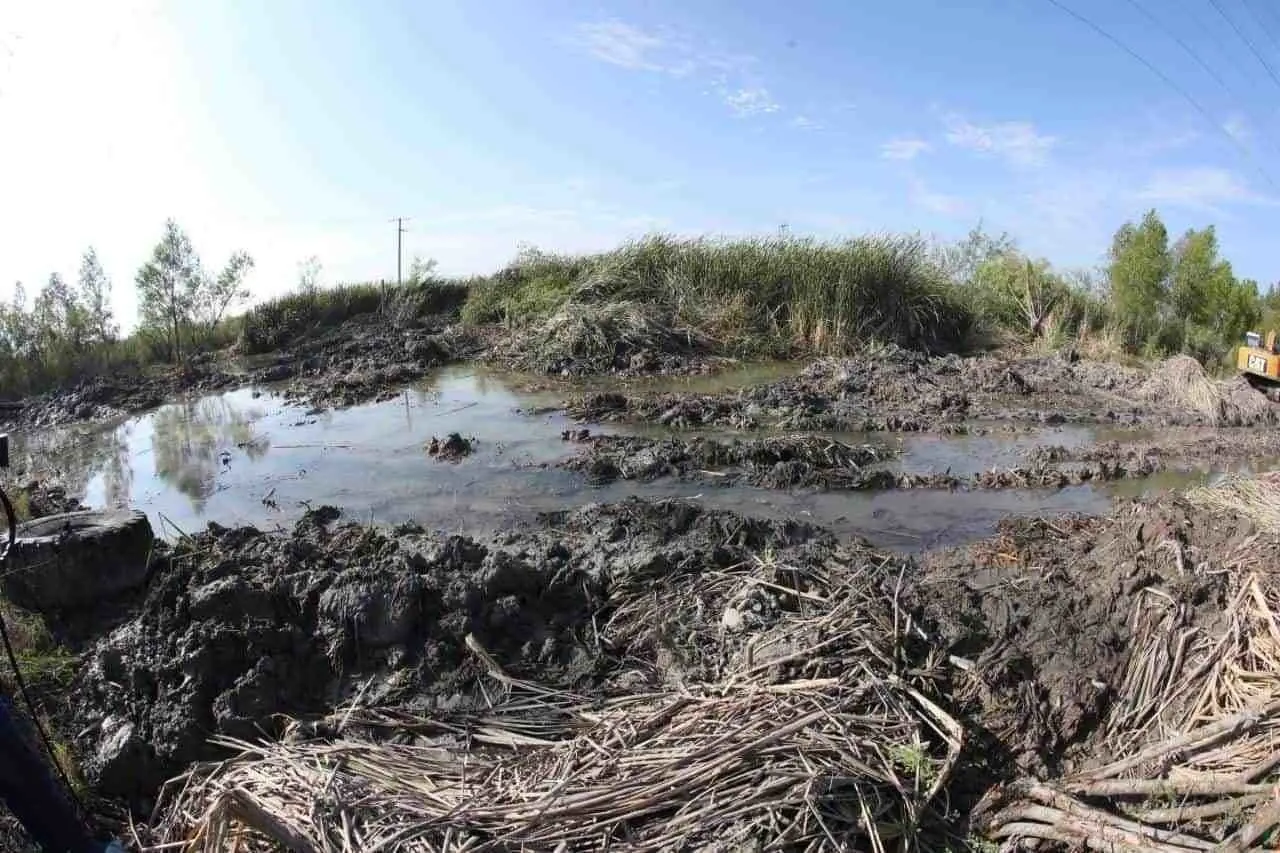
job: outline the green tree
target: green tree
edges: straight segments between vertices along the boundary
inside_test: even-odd
[[[33,308],[35,331],[41,351],[47,354],[59,349],[67,349],[77,353],[82,352],[86,346],[85,313],[80,305],[76,294],[59,273],[53,273],[36,298]]]
[[[409,283],[412,285],[419,285],[423,283],[433,275],[437,267],[438,263],[436,259],[424,259],[417,255],[412,258],[409,271]]]
[[[82,257],[78,281],[78,301],[85,314],[84,323],[90,340],[95,343],[105,343],[115,340],[118,332],[110,305],[111,283],[102,267],[94,248],[89,246]]]
[[[1173,316],[1187,324],[1205,327],[1218,328],[1223,313],[1233,296],[1236,280],[1229,262],[1220,258],[1214,226],[1198,230],[1188,230],[1174,247],[1169,293],[1169,301]]]
[[[1054,272],[1047,260],[1032,260],[1014,250],[987,259],[975,271],[969,285],[978,313],[995,321],[1004,328],[1017,329],[1037,338],[1045,333],[1047,324],[1068,291],[1067,283]]]
[[[983,230],[983,224],[980,220],[964,238],[954,243],[945,245],[935,253],[935,259],[949,277],[955,282],[964,283],[972,281],[982,266],[991,260],[1017,251],[1016,241],[1006,232],[994,237]]]
[[[1114,235],[1108,258],[1107,273],[1114,315],[1128,333],[1132,344],[1139,343],[1151,333],[1159,321],[1161,310],[1165,305],[1172,262],[1168,242],[1168,232],[1157,212],[1150,209],[1138,225],[1126,222]]]
[[[218,275],[212,278],[202,274],[193,277],[188,283],[190,290],[187,297],[188,304],[192,307],[195,318],[212,328],[220,322],[228,308],[249,298],[250,292],[243,284],[243,279],[254,266],[254,260],[245,251],[236,251]]]
[[[135,278],[142,328],[159,332],[167,339],[173,361],[180,361],[182,356],[181,329],[190,322],[193,294],[198,293],[203,275],[199,259],[189,238],[172,218],[165,223],[163,236],[153,249],[151,258],[139,269]]]

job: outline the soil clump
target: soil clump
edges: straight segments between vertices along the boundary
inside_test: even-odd
[[[1000,422],[1004,428],[1074,423],[1127,426],[1246,425],[1273,423],[1280,409],[1259,394],[1241,395],[1236,383],[1208,383],[1216,402],[1207,409],[1176,395],[1152,393],[1153,373],[1109,363],[1076,361],[1060,356],[1012,358],[998,356],[934,357],[895,347],[874,347],[854,357],[816,361],[797,376],[719,394],[601,392],[574,396],[565,403],[568,414],[579,421],[650,421],[674,427],[846,431],[971,433],[989,430],[988,422]]]
[[[589,687],[618,663],[602,653],[591,627],[615,583],[678,572],[721,569],[768,550],[804,561],[805,547],[834,547],[829,536],[804,523],[769,523],[677,503],[632,501],[550,516],[543,526],[501,534],[488,541],[430,534],[407,527],[387,532],[356,524],[333,524],[338,512],[328,507],[311,512],[286,535],[214,526],[159,558],[135,616],[88,646],[72,689],[71,729],[79,734],[85,776],[98,793],[146,808],[162,782],[196,761],[218,754],[207,741],[211,732],[253,739],[261,731],[278,732],[277,713],[323,713],[359,693],[364,703],[390,703],[401,697],[422,709],[469,709],[483,698],[474,688],[480,671],[465,650],[465,635],[473,634],[514,673],[569,689]]]
[[[584,447],[580,453],[558,464],[564,469],[582,472],[591,484],[599,485],[620,480],[651,481],[666,477],[712,483],[722,487],[745,485],[759,488],[876,491],[892,489],[1000,489],[1055,488],[1146,477],[1174,468],[1174,460],[1167,461],[1157,454],[1098,454],[1067,464],[1061,464],[1070,455],[1056,447],[1037,448],[1028,467],[996,468],[970,475],[941,472],[924,473],[893,470],[883,466],[895,453],[872,445],[852,445],[830,438],[802,434],[754,439],[731,439],[592,435],[586,430],[565,431],[561,438]]]

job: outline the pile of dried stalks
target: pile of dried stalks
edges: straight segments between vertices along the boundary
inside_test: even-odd
[[[1207,510],[1239,514],[1249,519],[1262,530],[1280,534],[1280,472],[1268,472],[1259,475],[1230,477],[1215,485],[1194,489],[1188,492],[1187,499],[1191,503]]]
[[[1203,415],[1213,423],[1218,423],[1222,418],[1223,397],[1218,384],[1208,377],[1200,363],[1192,356],[1178,355],[1165,360],[1154,370],[1149,378],[1139,389],[1140,396],[1146,399],[1163,402],[1172,406],[1186,409]]]
[[[1230,605],[1218,616],[1212,599],[1196,613],[1195,597],[1152,586],[1130,613],[1131,656],[1094,754],[1106,762],[1052,781],[1024,780],[992,790],[974,812],[975,827],[1011,848],[1045,842],[1071,847],[1150,853],[1255,849],[1280,828],[1280,790],[1275,783],[1280,754],[1280,581],[1257,565],[1256,535],[1214,565],[1196,564],[1172,541],[1178,573],[1190,584],[1220,574]],[[1227,506],[1238,484],[1216,497],[1216,506]],[[1198,499],[1206,507],[1211,489],[1202,489]]]
[[[1213,425],[1250,425],[1274,420],[1274,409],[1265,396],[1252,387],[1240,376],[1224,382],[1210,378],[1196,358],[1180,354],[1168,359],[1155,369],[1149,378],[1139,389],[1139,395],[1145,399],[1161,402],[1201,414]]]
[[[704,353],[710,350],[710,342],[701,334],[686,328],[675,328],[661,311],[651,305],[622,301],[596,304],[570,301],[540,324],[517,333],[511,354],[514,363],[531,370],[544,370],[548,364],[572,364],[578,371],[603,372],[625,367],[630,356],[637,353],[670,354]]]
[[[241,754],[216,766],[199,767],[168,789],[161,801],[160,844],[188,842],[190,851],[267,850],[275,843],[296,850],[628,850],[717,849],[884,850],[887,843],[915,841],[961,755],[962,728],[929,697],[930,674],[940,666],[895,603],[893,571],[867,560],[860,566],[833,566],[830,572],[805,572],[765,563],[723,571],[623,581],[615,609],[601,629],[601,640],[641,673],[649,688],[593,701],[510,678],[471,637],[469,643],[499,688],[485,712],[417,717],[402,712],[353,709],[334,715],[337,737],[261,744],[225,741]],[[412,745],[354,733],[372,727],[415,735]]]

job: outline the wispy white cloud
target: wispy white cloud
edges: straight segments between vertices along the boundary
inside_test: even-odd
[[[1224,204],[1247,204],[1271,206],[1280,204],[1280,200],[1255,192],[1236,172],[1216,167],[1195,167],[1182,169],[1169,169],[1156,172],[1143,188],[1136,193],[1136,198],[1150,202],[1213,210]]]
[[[691,59],[680,44],[672,42],[669,36],[663,36],[617,20],[579,24],[571,41],[594,58],[606,63],[633,70],[670,73],[680,76],[693,71]]]
[[[759,87],[733,89],[725,88],[719,90],[722,98],[735,115],[743,117],[774,113],[779,111],[782,107],[773,98],[767,89]]]
[[[912,176],[909,180],[909,200],[914,205],[932,213],[948,216],[967,215],[972,207],[960,196],[938,192],[930,189],[924,180],[918,176]]]
[[[932,148],[931,144],[923,139],[911,138],[899,138],[888,141],[881,146],[881,155],[882,159],[909,161],[922,154],[929,152]]]
[[[806,115],[797,115],[790,120],[789,124],[793,127],[802,130],[809,130],[814,131],[824,129],[824,124]]]
[[[760,78],[755,69],[758,63],[754,56],[729,52],[685,35],[663,30],[651,30],[614,19],[608,21],[579,24],[569,41],[573,46],[599,61],[634,71],[661,73],[703,81],[707,93],[723,102],[734,115],[740,117],[760,116],[780,112],[782,105]]]
[[[975,124],[954,113],[945,117],[947,129],[945,137],[950,144],[973,151],[1000,157],[1017,166],[1039,166],[1045,163],[1051,150],[1058,141],[1056,137],[1040,133],[1033,123],[1023,121],[1005,122],[988,125]]]

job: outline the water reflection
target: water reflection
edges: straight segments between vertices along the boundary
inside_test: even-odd
[[[36,481],[60,485],[71,495],[83,495],[90,480],[101,472],[105,472],[127,492],[130,468],[129,447],[126,439],[128,426],[108,428],[80,426],[76,427],[47,429],[27,434],[16,434],[10,436],[10,469],[0,474],[5,486],[11,486]]]
[[[519,379],[465,367],[442,370],[384,402],[320,413],[246,390],[174,403],[124,423],[35,435],[15,444],[15,465],[57,467],[70,492],[81,493],[90,506],[131,506],[147,512],[157,533],[194,532],[210,521],[266,527],[291,524],[308,506],[328,503],[342,507],[350,518],[382,523],[414,521],[439,531],[479,533],[546,511],[638,494],[650,498],[682,496],[749,513],[809,518],[844,535],[866,535],[878,543],[907,550],[982,536],[1002,516],[1017,512],[1104,511],[1111,499],[1107,490],[1087,488],[1034,492],[905,492],[870,495],[812,494],[717,488],[714,484],[670,480],[591,487],[581,476],[554,467],[556,462],[579,448],[561,441],[561,432],[573,424],[559,414],[526,415],[561,399],[561,391],[521,392]],[[1018,438],[979,437],[958,441],[926,436],[839,436],[845,440],[878,442],[902,451],[891,466],[963,472],[1016,463],[1026,447],[1034,443],[1073,444],[1097,438],[1093,434],[1057,428]],[[475,453],[457,464],[441,463],[424,452],[425,443],[454,431],[477,440]],[[644,425],[592,426],[598,432],[644,430]],[[713,381],[731,387],[736,377],[721,375]]]
[[[271,445],[267,435],[255,435],[253,421],[264,416],[262,407],[241,407],[228,395],[201,399],[164,406],[151,415],[152,443],[157,477],[191,499],[192,505],[198,512],[203,510],[209,497],[219,488],[219,475],[230,468],[239,452],[251,460],[262,459]]]

